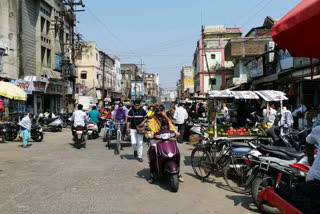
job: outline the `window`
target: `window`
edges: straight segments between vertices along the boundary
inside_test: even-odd
[[[41,64],[44,65],[45,65],[45,56],[46,48],[42,46],[41,47]]]
[[[216,55],[215,54],[211,54],[211,59],[216,59]]]
[[[42,16],[41,19],[41,33],[45,32],[44,31],[45,24],[45,20]]]
[[[98,61],[99,60],[98,53],[96,53],[96,61]]]
[[[86,71],[82,71],[81,74],[81,79],[87,79],[87,72]]]
[[[51,67],[51,50],[49,49],[47,49],[47,66],[50,67]]]
[[[70,38],[69,39],[69,34],[66,33],[66,41],[68,42]]]
[[[49,34],[50,26],[50,22],[48,21],[46,21],[46,34]]]
[[[216,85],[216,79],[215,78],[211,78],[210,81],[211,85]]]

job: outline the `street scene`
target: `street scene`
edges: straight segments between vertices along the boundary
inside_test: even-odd
[[[252,0],[213,2],[209,0],[152,2],[145,0],[137,1],[61,0],[0,0],[0,213],[213,213],[278,213],[313,214],[320,213],[320,141],[320,30],[316,27],[320,22],[320,0],[256,1]]]

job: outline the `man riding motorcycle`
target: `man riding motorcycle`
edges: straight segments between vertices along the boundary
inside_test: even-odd
[[[85,128],[83,129],[86,129],[86,122],[90,122],[89,121],[87,114],[81,109],[83,109],[83,105],[82,104],[78,104],[78,110],[74,112],[73,113],[71,117],[70,121],[73,122],[72,131],[73,136],[75,133],[75,129],[77,126],[81,126]]]

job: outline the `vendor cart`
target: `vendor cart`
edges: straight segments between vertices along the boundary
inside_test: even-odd
[[[263,134],[266,128],[265,126],[261,127],[243,127],[236,129],[232,127],[228,127],[229,131],[231,128],[231,131],[225,132],[226,130],[222,128],[222,130],[219,129],[219,125],[217,121],[222,117],[220,113],[219,115],[219,110],[218,106],[220,106],[224,103],[232,103],[236,100],[261,100],[267,102],[267,107],[269,106],[269,102],[279,101],[282,109],[282,101],[287,99],[283,93],[279,91],[241,91],[219,90],[214,91],[209,91],[207,96],[208,102],[208,120],[211,121],[210,124],[213,124],[213,130],[209,133],[213,141],[221,140],[225,140],[230,139],[238,141],[259,140],[270,140],[270,138]],[[232,107],[229,111],[236,111]],[[253,132],[251,128],[255,128]],[[237,116],[240,117],[240,115]]]

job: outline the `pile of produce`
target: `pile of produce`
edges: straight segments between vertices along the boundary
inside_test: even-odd
[[[247,135],[249,134],[247,130],[248,129],[243,128],[235,129],[233,127],[229,127],[226,131],[227,132],[223,132],[222,135],[230,135],[228,136],[237,135]]]

